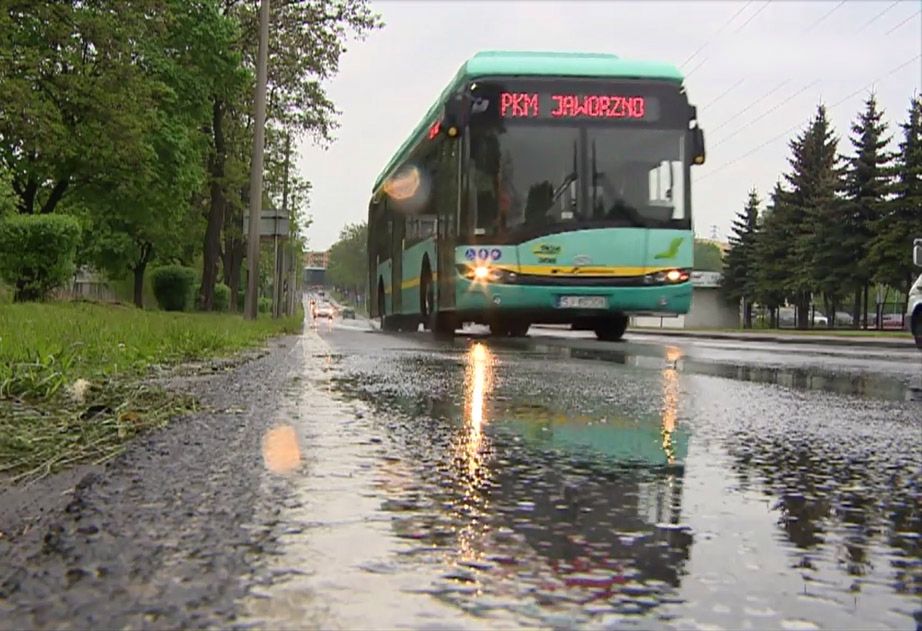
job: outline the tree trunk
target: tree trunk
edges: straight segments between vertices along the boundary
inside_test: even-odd
[[[210,202],[204,241],[202,282],[199,294],[199,303],[202,310],[209,311],[213,309],[214,287],[216,282],[220,249],[220,240],[226,207],[226,201],[222,183],[224,175],[226,157],[223,130],[223,103],[216,100],[213,104],[213,130],[214,150],[210,160],[209,168],[211,180],[210,193]]]
[[[802,292],[797,297],[796,303],[797,311],[797,329],[806,329],[809,327],[810,317],[810,305],[809,294]]]
[[[859,329],[861,321],[861,291],[860,288],[855,290],[853,299],[852,312],[853,319],[852,328]]]
[[[868,313],[869,291],[869,284],[866,282],[863,288],[862,311],[863,315],[862,316],[863,328],[866,329],[868,328]]]
[[[133,271],[134,279],[134,304],[139,308],[143,308],[143,286],[146,262],[135,267]]]
[[[133,299],[135,306],[143,309],[143,295],[144,275],[148,264],[153,254],[153,247],[150,242],[140,244],[139,256],[135,264],[132,268],[134,284],[133,285]]]
[[[238,304],[238,293],[240,286],[242,263],[245,252],[245,242],[241,239],[225,236],[225,240],[224,253],[222,258],[223,262],[223,275],[225,284],[227,284],[230,290],[230,311],[236,311],[243,306]],[[227,229],[224,234],[227,235]]]

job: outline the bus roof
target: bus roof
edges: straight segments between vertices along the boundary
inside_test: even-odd
[[[675,65],[660,62],[622,59],[615,55],[602,53],[505,51],[481,51],[465,62],[407,139],[403,143],[379,175],[373,187],[373,192],[378,190],[384,180],[404,158],[426,131],[450,94],[466,81],[486,76],[545,76],[608,78],[642,78],[663,80],[681,83],[684,77]]]

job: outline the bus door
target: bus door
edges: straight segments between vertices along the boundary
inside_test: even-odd
[[[403,255],[403,251],[405,243],[406,221],[403,215],[395,211],[392,215],[391,272],[391,314],[399,314],[403,312],[402,305],[402,287],[403,275],[402,271]]]
[[[461,200],[462,152],[467,140],[466,135],[461,142],[453,141],[443,142],[440,153],[440,162],[437,178],[438,229],[436,243],[436,250],[438,273],[438,289],[437,304],[440,310],[452,310],[455,306],[455,250],[457,246],[460,220],[459,211]]]

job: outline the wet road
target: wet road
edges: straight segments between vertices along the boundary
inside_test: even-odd
[[[494,340],[473,331],[448,343],[422,334],[384,334],[362,321],[312,324],[301,337],[276,340],[262,357],[233,369],[213,364],[174,381],[202,401],[202,410],[132,444],[123,457],[84,477],[24,531],[0,535],[0,628],[521,628],[920,628],[922,620],[922,365],[915,351],[688,340],[632,336],[624,343],[602,343],[568,332],[536,328],[528,339]]]
[[[249,621],[274,625],[446,627],[731,628],[916,628],[922,624],[922,404],[915,389],[921,363],[914,352],[751,346],[647,339],[607,345],[565,333],[535,329],[530,339],[497,341],[474,334],[439,343],[422,334],[383,334],[349,321],[319,326],[305,338],[306,370],[316,373],[291,404],[293,438],[306,447],[305,465],[290,481],[301,506],[287,515],[293,529],[283,542],[277,568],[298,567],[304,574],[267,587],[248,603]]]

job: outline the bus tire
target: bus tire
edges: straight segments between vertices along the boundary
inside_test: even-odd
[[[617,341],[621,340],[626,330],[628,322],[628,318],[623,312],[599,321],[594,328],[597,339],[604,341]]]
[[[916,345],[918,349],[922,350],[922,307],[918,307],[914,311],[911,322],[911,331]]]
[[[434,336],[439,339],[450,339],[454,337],[457,324],[452,313],[440,312],[436,310],[431,316],[430,321],[430,328]]]
[[[531,323],[521,321],[511,320],[497,320],[489,324],[491,335],[497,337],[522,337],[526,335]]]

